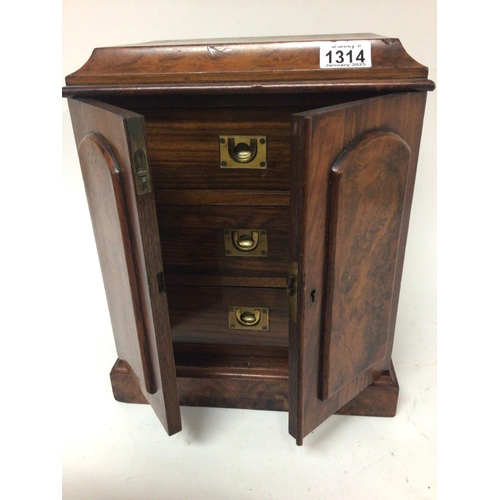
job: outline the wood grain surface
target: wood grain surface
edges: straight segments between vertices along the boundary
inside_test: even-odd
[[[250,190],[268,191],[272,190],[289,191],[291,112],[288,108],[221,108],[203,108],[171,109],[155,113],[149,112],[146,124],[146,132],[151,163],[156,189],[229,189],[241,191]],[[266,136],[267,156],[267,167],[256,169],[224,169],[220,167],[219,150],[219,135],[235,136],[239,135],[252,136]]]
[[[175,342],[188,342],[210,344],[277,346],[286,347],[288,343],[288,299],[285,289],[236,287],[173,286],[167,286],[167,292],[169,297],[170,317],[173,338]],[[269,330],[265,331],[253,330],[230,330],[228,319],[228,309],[233,306],[260,308],[266,308],[269,312]]]
[[[135,113],[98,102],[70,100],[69,104],[95,236],[118,354],[121,359],[126,360],[141,386],[141,390],[153,408],[168,433],[172,434],[181,430],[180,413],[175,376],[175,368],[166,294],[159,289],[157,275],[162,272],[162,262],[155,209],[154,193],[136,196],[132,162],[134,152],[131,147],[141,147],[146,151],[143,118]]]
[[[156,42],[147,44],[95,49],[89,61],[77,71],[66,77],[66,86],[134,84],[138,85],[175,84],[189,85],[215,82],[219,84],[250,83],[264,85],[269,82],[279,83],[282,87],[289,83],[299,82],[303,84],[309,82],[342,81],[344,85],[346,81],[361,82],[365,84],[378,80],[402,80],[407,82],[424,81],[429,71],[408,55],[398,39],[369,34],[339,35],[329,35],[220,40],[204,40],[181,42]],[[372,55],[372,67],[363,68],[362,72],[357,68],[345,68],[341,71],[321,69],[319,63],[319,48],[321,41],[370,40]]]
[[[245,286],[245,278],[279,278],[286,279],[289,263],[290,212],[288,207],[219,206],[158,206],[160,238],[165,269],[169,280],[175,275],[184,275],[188,281],[190,276],[211,276],[241,278],[239,286]],[[243,252],[233,251],[234,256],[226,256],[224,232],[240,228],[266,230],[267,253],[264,257],[248,256]]]
[[[397,134],[381,131],[372,131],[362,136],[348,147],[332,167],[328,233],[326,271],[326,302],[323,343],[322,399],[327,399],[368,368],[384,360],[388,338],[396,264],[410,154],[409,146]]]
[[[421,92],[383,96],[295,115],[293,119],[291,209],[292,219],[300,223],[292,225],[291,240],[291,257],[299,263],[298,322],[290,324],[290,431],[300,445],[309,432],[377,379],[390,368],[393,338],[409,215],[415,175],[426,94]],[[331,167],[345,149],[360,136],[375,130],[397,134],[409,145],[411,154],[408,178],[405,189],[399,248],[396,255],[394,280],[384,355],[380,362],[363,370],[358,367],[356,376],[328,399],[323,402],[321,391],[322,351],[327,310],[335,307],[335,303],[326,299],[328,292],[325,277],[328,251],[327,247],[329,222],[329,198]],[[345,216],[339,212],[338,217]]]

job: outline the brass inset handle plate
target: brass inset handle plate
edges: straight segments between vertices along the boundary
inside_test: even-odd
[[[241,169],[267,169],[267,140],[265,136],[219,136],[220,168]]]
[[[256,330],[265,331],[269,330],[269,312],[267,308],[240,306],[229,306],[228,311],[228,320],[230,329],[243,330]]]
[[[249,257],[267,257],[268,252],[267,231],[263,229],[239,229],[224,229],[224,240],[225,254],[226,256]]]

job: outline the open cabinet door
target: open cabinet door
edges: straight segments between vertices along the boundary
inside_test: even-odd
[[[144,121],[142,116],[104,103],[74,99],[68,100],[97,247],[118,355],[143,395],[153,408],[168,433],[173,434],[181,430],[181,422],[167,300],[163,276],[163,266],[160,247],[155,204],[149,169],[145,138]]]
[[[292,225],[291,246],[292,269],[291,273],[290,366],[290,432],[300,445],[305,436],[331,415],[338,411],[391,369],[391,355],[404,252],[426,96],[425,92],[386,95],[294,115],[292,120],[293,134],[291,204]],[[357,414],[378,414],[362,410]]]

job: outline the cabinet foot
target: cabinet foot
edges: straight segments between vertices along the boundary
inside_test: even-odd
[[[353,399],[336,412],[336,414],[347,415],[370,416],[391,417],[395,416],[399,391],[399,387],[393,365],[391,363],[391,368],[382,374],[378,379],[365,389]]]
[[[147,401],[140,389],[136,376],[128,366],[128,364],[122,360],[118,359],[111,370],[110,377],[114,397],[117,401],[126,403],[147,404]]]

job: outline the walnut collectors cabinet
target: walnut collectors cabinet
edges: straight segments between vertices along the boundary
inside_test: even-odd
[[[404,253],[427,91],[434,89],[426,68],[409,57],[398,40],[358,33],[352,35],[155,43],[96,49],[83,68],[68,76],[62,95],[68,99],[118,355],[110,375],[115,399],[130,403],[150,403],[169,435],[181,431],[180,404],[289,411],[289,432],[300,446],[304,437],[332,414],[394,416],[399,391],[391,356]]]

